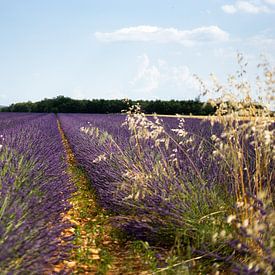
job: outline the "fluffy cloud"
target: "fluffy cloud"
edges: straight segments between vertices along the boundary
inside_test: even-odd
[[[163,28],[154,26],[143,25],[139,26],[123,28],[112,32],[96,32],[95,35],[96,39],[103,42],[130,41],[152,42],[167,43],[179,43],[186,46],[191,46],[197,43],[204,42],[218,42],[227,41],[229,37],[229,34],[217,26],[205,26],[197,28],[190,30],[181,30],[174,28]]]
[[[237,12],[237,10],[235,6],[233,5],[224,5],[223,7],[222,5],[222,10],[225,12],[229,14],[233,14]]]
[[[150,93],[158,88],[161,80],[161,74],[158,67],[150,64],[150,61],[148,56],[144,54],[144,55],[138,57],[138,68],[137,73],[133,80],[129,82],[131,86],[134,90],[139,90],[145,93]]]
[[[266,1],[266,3],[271,5],[275,5],[275,0],[264,0],[265,3]]]
[[[160,91],[166,91],[164,98],[169,98],[169,93],[167,94],[168,91],[173,91],[173,97],[183,98],[183,91],[191,93],[189,97],[190,99],[195,91],[198,90],[198,85],[194,79],[192,74],[187,66],[171,66],[165,61],[160,59],[153,63],[146,54],[143,55],[138,57],[138,67],[136,75],[130,83],[130,89],[135,95],[139,94],[140,98],[155,98],[160,95]]]
[[[232,5],[224,5],[223,4],[222,9],[225,13],[232,14],[239,12],[254,14],[265,13],[272,13],[273,11],[267,6],[263,4],[258,3],[258,4],[252,1],[237,1]],[[266,2],[270,4],[274,4],[275,1],[273,0],[267,0],[263,1]]]

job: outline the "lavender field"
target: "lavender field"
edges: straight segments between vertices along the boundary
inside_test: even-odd
[[[75,225],[69,214],[74,205],[72,201],[78,188],[68,170],[68,148],[63,144],[66,140],[77,165],[84,172],[96,197],[97,211],[104,211],[108,216],[108,225],[126,235],[133,242],[139,241],[146,246],[144,257],[150,252],[151,269],[148,273],[177,272],[177,268],[193,273],[218,271],[248,274],[271,274],[275,268],[274,244],[274,141],[271,137],[274,132],[274,121],[267,117],[261,120],[228,120],[169,117],[147,117],[141,113],[137,112],[126,115],[66,114],[0,113],[0,274],[13,274],[70,273],[77,268],[77,261],[70,269],[70,256],[76,248],[74,241],[78,233],[74,229]]]
[[[275,38],[275,0],[221,0],[217,1],[149,0],[46,0],[0,0],[0,275],[221,275],[228,274],[275,275]]]
[[[71,246],[70,239],[62,236],[62,231],[71,226],[69,222],[62,222],[62,213],[66,212],[70,207],[68,200],[74,190],[66,173],[65,153],[54,115],[32,114],[9,114],[1,113],[0,118],[1,139],[0,144],[0,219],[0,266],[1,274],[16,274],[42,272],[46,271],[54,264],[65,258]]]

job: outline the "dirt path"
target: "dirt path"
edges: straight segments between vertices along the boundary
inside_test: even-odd
[[[57,272],[64,268],[70,269],[72,274],[151,274],[150,269],[139,254],[133,251],[133,246],[131,242],[127,242],[116,236],[114,236],[113,229],[110,225],[107,213],[102,209],[97,206],[95,195],[91,187],[89,180],[83,171],[78,167],[77,162],[59,122],[57,121],[59,130],[67,153],[68,168],[68,172],[72,180],[78,189],[71,200],[72,208],[64,218],[69,220],[76,226],[63,233],[68,235],[72,234],[75,235],[75,244],[77,247],[72,251],[70,259],[56,266],[55,271]]]

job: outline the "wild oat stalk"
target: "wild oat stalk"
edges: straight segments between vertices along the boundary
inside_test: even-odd
[[[274,163],[275,157],[274,144],[274,109],[275,77],[275,69],[265,60],[258,67],[263,69],[263,77],[257,77],[256,84],[259,95],[257,101],[253,99],[253,86],[247,79],[247,65],[242,55],[238,53],[238,63],[240,68],[236,75],[228,77],[227,85],[220,84],[216,77],[212,75],[213,89],[220,95],[217,99],[209,101],[216,109],[216,114],[211,119],[218,122],[224,127],[221,136],[211,135],[217,149],[213,152],[221,164],[221,168],[228,172],[228,183],[232,185],[236,207],[228,219],[233,229],[233,234],[229,238],[235,249],[249,255],[246,259],[248,263],[247,270],[262,272],[271,273],[275,266],[274,243],[274,230],[270,230],[274,224]],[[205,95],[211,90],[202,85]],[[227,164],[227,168],[222,164],[223,162]],[[242,273],[247,269],[243,268]],[[232,168],[228,170],[228,165]]]

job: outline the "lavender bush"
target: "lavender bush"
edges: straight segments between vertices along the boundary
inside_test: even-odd
[[[213,244],[212,237],[217,228],[229,227],[223,223],[229,206],[225,202],[224,185],[219,184],[213,185],[212,179],[222,177],[220,173],[216,175],[217,167],[213,167],[212,156],[206,153],[210,149],[208,144],[197,138],[202,129],[209,135],[208,131],[210,123],[199,120],[187,119],[185,127],[190,131],[181,129],[180,136],[170,129],[178,123],[176,118],[164,120],[164,127],[158,118],[147,118],[142,114],[132,114],[128,116],[80,115],[64,115],[58,115],[63,128],[70,142],[80,164],[87,172],[97,193],[101,205],[113,213],[113,224],[137,238],[164,245],[172,245],[176,240],[193,251],[203,243],[210,250],[218,250],[222,248],[218,243]],[[179,144],[179,139],[183,133],[187,141]],[[192,132],[193,143],[197,145],[190,148],[191,136]],[[198,167],[204,166],[205,170],[201,172]],[[206,178],[206,171],[210,172]],[[205,151],[201,152],[203,146]]]
[[[70,247],[70,237],[65,237],[62,232],[71,225],[62,218],[63,214],[67,212],[70,207],[68,200],[75,189],[71,184],[66,173],[65,153],[57,126],[55,115],[40,115],[36,114],[28,115],[12,115],[10,119],[1,113],[0,122],[0,217],[0,266],[1,274],[40,274],[50,270],[54,264],[65,258]],[[2,129],[3,123],[10,126],[6,129]]]

